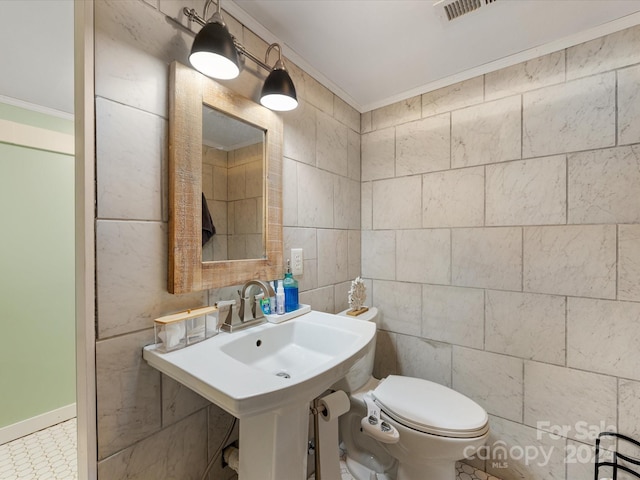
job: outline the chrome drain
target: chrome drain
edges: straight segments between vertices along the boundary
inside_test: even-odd
[[[284,371],[282,371],[277,373],[276,372],[276,376],[288,379],[291,378],[290,374]]]

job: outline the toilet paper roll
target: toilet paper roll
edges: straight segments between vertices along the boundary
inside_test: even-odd
[[[327,422],[338,419],[338,417],[349,411],[350,407],[349,397],[343,391],[339,390],[320,399],[319,403],[321,408],[324,407],[324,410],[320,418]]]
[[[320,476],[322,480],[341,480],[338,447],[339,443],[338,430],[338,420],[339,416],[349,411],[350,407],[349,397],[342,391],[337,391],[324,397],[319,400],[319,407],[321,411],[324,406],[324,412],[319,414],[321,421],[318,422],[318,443],[320,455],[320,464],[321,474]]]

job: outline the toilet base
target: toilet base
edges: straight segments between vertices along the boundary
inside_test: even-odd
[[[369,480],[373,479],[378,480],[396,480],[390,476],[385,473],[380,473],[366,466],[347,456],[345,462],[348,470],[355,480]]]
[[[439,462],[435,461],[427,465],[412,465],[404,463],[399,464],[396,480],[456,480],[456,473],[455,464],[448,461]]]

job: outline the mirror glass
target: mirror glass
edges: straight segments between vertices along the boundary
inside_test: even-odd
[[[277,114],[192,69],[174,61],[170,69],[169,113],[169,225],[168,291],[177,294],[241,284],[252,279],[273,279],[283,272],[282,189],[282,159],[283,121]]]
[[[264,215],[264,147],[265,131],[231,117],[204,104],[202,110],[202,188],[203,196],[202,261],[217,261],[265,258],[266,252],[263,233]]]

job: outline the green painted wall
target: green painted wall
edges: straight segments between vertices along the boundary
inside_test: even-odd
[[[0,143],[0,336],[2,343],[0,350],[0,428],[75,402],[74,210],[74,158],[71,156]],[[32,119],[41,120],[38,114],[30,115],[23,112],[23,117],[11,116],[10,120],[33,125]],[[62,126],[58,128],[36,125],[58,131],[64,130],[70,121],[55,119],[49,121]],[[8,109],[0,107],[0,119]]]

